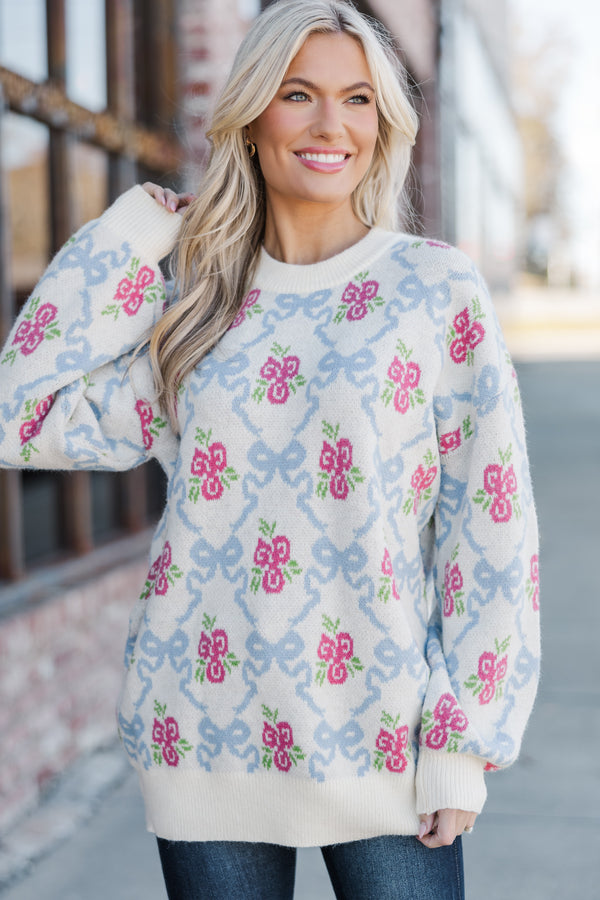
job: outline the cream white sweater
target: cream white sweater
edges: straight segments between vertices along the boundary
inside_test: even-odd
[[[154,537],[148,574],[132,613],[118,717],[122,742],[140,776],[149,828],[164,838],[256,840],[291,845],[320,845],[391,833],[416,834],[419,814],[450,806],[480,812],[485,799],[484,770],[508,766],[516,758],[534,697],[539,665],[537,533],[517,383],[484,284],[466,256],[444,244],[375,229],[347,251],[313,266],[286,265],[263,253],[256,276],[232,328],[181,387],[178,403],[179,435],[174,434],[156,404],[148,357],[131,353],[159,316],[167,298],[158,263],[175,242],[180,222],[137,187],[123,195],[100,219],[85,226],[56,256],[21,314],[0,356],[0,465],[124,470],[156,456],[168,475],[168,501]]]

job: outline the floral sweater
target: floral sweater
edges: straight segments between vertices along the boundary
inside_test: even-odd
[[[176,241],[180,222],[136,186],[73,237],[53,260],[16,323],[0,356],[0,466],[125,470],[155,456],[168,476],[168,500],[153,540],[147,577],[132,611],[118,711],[119,734],[141,780],[149,829],[171,840],[257,840],[294,846],[327,844],[392,833],[416,834],[419,814],[450,806],[480,812],[486,797],[484,773],[515,761],[533,701],[539,668],[537,533],[517,383],[483,282],[467,257],[444,244],[376,229],[332,259],[306,266],[283,264],[263,252],[254,281],[229,332],[181,385],[178,395],[178,430],[172,430],[157,406],[148,356],[134,351],[161,314],[167,297],[158,263]]]

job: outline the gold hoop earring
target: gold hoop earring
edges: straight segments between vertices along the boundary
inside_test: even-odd
[[[249,158],[253,158],[256,153],[256,144],[252,142],[249,138],[245,138],[245,142],[248,152]]]

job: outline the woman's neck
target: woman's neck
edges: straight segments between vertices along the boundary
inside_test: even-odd
[[[292,210],[289,206],[281,206],[267,202],[264,247],[268,254],[275,259],[289,264],[306,265],[323,261],[332,257],[356,243],[368,233],[369,228],[362,223],[347,204],[325,209],[324,205],[312,204],[301,207],[297,206]]]

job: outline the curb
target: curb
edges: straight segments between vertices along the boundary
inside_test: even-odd
[[[0,893],[27,874],[36,862],[53,851],[75,833],[83,823],[89,820],[104,797],[123,783],[130,770],[130,766],[120,744],[116,742],[78,760],[58,777],[40,804],[0,836]]]

